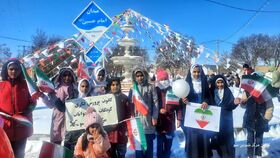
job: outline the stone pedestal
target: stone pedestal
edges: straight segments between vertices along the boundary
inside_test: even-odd
[[[132,87],[132,85],[133,87],[132,82],[128,82],[124,81],[120,83],[122,84],[121,85],[122,89],[121,87],[123,94],[124,92],[127,96],[129,92],[129,91]]]

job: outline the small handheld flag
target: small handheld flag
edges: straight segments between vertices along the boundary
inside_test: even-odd
[[[12,116],[3,112],[0,112],[0,115],[5,116],[3,117],[9,118],[23,125],[30,127],[32,127],[32,123],[31,121],[27,119],[28,118],[22,115],[17,114]]]
[[[44,92],[49,93],[54,91],[55,87],[53,83],[43,71],[37,67],[34,68],[37,79],[37,83],[38,87],[40,90],[40,91]]]
[[[21,66],[22,72],[23,74],[28,87],[28,90],[32,98],[33,100],[34,98],[34,100],[38,98],[41,94],[39,91],[38,87],[36,85],[30,77],[26,71],[25,67],[24,67],[22,63]]]

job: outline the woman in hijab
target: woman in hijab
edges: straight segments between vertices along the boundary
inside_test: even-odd
[[[94,95],[102,95],[106,93],[105,87],[107,86],[106,75],[106,73],[105,69],[100,66],[96,66],[92,75],[93,92]]]
[[[2,80],[0,83],[0,112],[7,114],[13,117],[18,116],[24,117],[28,119],[28,120],[32,122],[32,106],[36,104],[36,101],[32,99],[29,93],[27,85],[25,80],[23,74],[20,61],[16,59],[13,59],[8,61],[3,65],[1,73]],[[3,128],[7,135],[9,139],[14,152],[15,158],[20,158],[24,157],[25,149],[27,138],[33,134],[33,127],[28,126],[20,123],[10,118],[3,117],[4,122],[4,126]]]
[[[211,85],[210,93],[211,95],[211,100],[212,104],[221,107],[220,128],[219,132],[212,136],[211,141],[211,148],[215,150],[216,150],[220,157],[234,158],[235,156],[234,141],[234,137],[233,120],[232,111],[238,106],[237,101],[235,105],[234,98],[234,97],[231,91],[228,86],[225,78],[221,75],[216,75],[213,79]]]
[[[206,109],[208,107],[209,99],[209,88],[207,80],[207,78],[204,73],[201,65],[195,64],[196,65],[192,65],[186,78],[186,82],[188,83],[190,87],[190,91],[188,96],[187,97],[182,99],[183,103],[183,116],[185,115],[185,111],[186,107],[189,102],[198,103],[200,103],[202,109]],[[192,158],[194,157],[199,158],[211,157],[211,152],[209,144],[209,137],[207,132],[203,130],[187,127],[182,126],[184,122],[184,119],[181,126],[185,134],[186,142],[185,146],[185,150],[187,154],[187,157]]]

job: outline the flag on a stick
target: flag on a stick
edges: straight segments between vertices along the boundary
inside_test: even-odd
[[[28,87],[28,90],[32,98],[33,100],[34,98],[34,100],[38,98],[41,94],[39,91],[38,87],[36,85],[30,77],[26,71],[25,67],[24,67],[22,63],[21,66],[22,72],[23,74]]]
[[[255,75],[243,75],[242,77],[241,84],[241,88],[242,88],[247,91],[250,95],[256,98],[259,98],[262,93],[266,88],[269,85],[270,81],[261,76]]]
[[[72,158],[73,156],[72,152],[68,149],[62,146],[52,143],[44,141],[43,142],[40,153],[39,158]]]
[[[32,123],[31,121],[27,119],[28,118],[22,115],[18,115],[20,114],[14,115],[12,116],[3,112],[0,112],[0,115],[5,116],[3,117],[9,118],[23,125],[27,126],[32,127]]]
[[[37,79],[37,83],[38,87],[40,90],[40,91],[48,93],[53,92],[55,88],[53,83],[52,82],[48,77],[42,70],[37,67],[35,67],[35,72]]]
[[[141,114],[146,116],[148,113],[148,105],[146,104],[141,96],[139,91],[138,88],[137,84],[134,83],[133,88],[133,97],[132,99],[135,106],[136,106],[136,110],[141,113]]]
[[[134,150],[141,150],[146,151],[147,149],[147,145],[145,136],[143,126],[140,120],[140,118],[133,118],[126,121],[127,124],[128,134],[130,144],[130,148]]]
[[[78,78],[82,79],[84,78],[88,79],[90,78],[88,70],[85,59],[85,56],[83,52],[80,56],[80,57],[77,70],[77,74]]]
[[[260,104],[261,104],[268,101],[268,100],[272,99],[272,98],[277,96],[277,90],[274,88],[269,84],[266,88],[258,98],[256,98],[256,101]]]
[[[166,104],[173,105],[179,105],[179,101],[180,97],[179,99],[176,95],[175,96],[172,90],[168,90],[166,94]]]
[[[255,75],[243,75],[242,77],[241,84],[241,88],[242,88],[246,91],[253,97],[254,97],[259,104],[263,103],[271,99],[276,96],[277,96],[277,92],[276,92],[275,88],[272,87],[269,80],[261,76]]]

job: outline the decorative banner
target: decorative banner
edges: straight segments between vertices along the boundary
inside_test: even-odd
[[[84,36],[90,40],[90,41],[95,43],[107,30],[109,28],[110,28],[113,23],[113,22],[109,16],[98,6],[92,1],[88,4],[88,5],[73,22],[73,24]]]
[[[186,106],[185,119],[184,126],[194,128],[211,131],[218,132],[219,132],[220,124],[220,118],[221,108],[216,106],[208,106],[208,109],[204,110],[201,109],[201,104],[193,103],[189,102],[191,103]]]
[[[107,95],[102,95],[76,99],[68,100],[65,105],[66,105],[66,130],[69,131],[84,129],[84,124],[85,120],[84,120],[86,112],[86,109],[90,106],[94,107],[96,111],[100,114],[103,120],[103,126],[117,124],[118,122],[118,117],[116,104],[116,100],[113,94],[105,94]]]
[[[100,50],[94,46],[92,46],[86,53],[86,55],[92,62],[96,64],[99,59],[100,58],[102,54]]]

